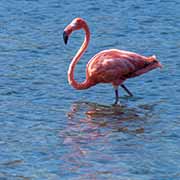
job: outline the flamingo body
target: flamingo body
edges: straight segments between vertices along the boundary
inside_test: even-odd
[[[68,38],[73,31],[83,29],[85,32],[85,38],[83,43],[81,47],[74,57],[69,67],[68,74],[68,78],[69,84],[73,86],[76,89],[80,90],[89,88],[99,83],[110,83],[114,86],[115,90],[116,98],[115,105],[118,101],[118,86],[121,85],[128,94],[132,95],[128,89],[122,84],[126,79],[135,77],[145,73],[149,71],[162,66],[154,55],[149,57],[143,56],[139,54],[132,52],[122,50],[114,49],[105,50],[98,53],[93,57],[89,61],[86,68],[86,78],[84,82],[78,83],[74,78],[74,74],[75,66],[80,59],[87,48],[90,38],[90,32],[85,20],[80,18],[76,18],[65,28],[63,36],[64,38],[64,42],[67,43]]]
[[[160,65],[154,56],[148,57],[142,56],[136,53],[115,49],[111,49],[109,50],[101,51],[92,58],[87,65],[87,76],[92,83],[92,84],[103,83],[111,83],[115,86],[118,86],[122,84],[127,78],[131,78],[137,76],[138,76],[151,70],[155,68]]]

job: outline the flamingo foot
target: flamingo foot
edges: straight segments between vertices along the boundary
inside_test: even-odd
[[[121,86],[129,95],[129,96],[133,96],[133,95],[123,83]]]

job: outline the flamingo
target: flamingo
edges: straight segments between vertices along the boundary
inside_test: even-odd
[[[105,50],[101,51],[91,58],[86,67],[86,78],[82,83],[77,82],[74,78],[74,73],[75,67],[78,62],[86,50],[88,46],[90,39],[90,31],[88,26],[85,20],[81,18],[76,18],[64,29],[63,38],[66,45],[69,37],[73,31],[79,30],[83,29],[85,32],[85,36],[84,41],[76,54],[72,60],[69,66],[68,73],[68,81],[71,86],[78,90],[81,90],[89,88],[99,83],[111,83],[114,88],[115,94],[115,100],[114,104],[118,104],[119,98],[118,87],[120,86],[131,96],[133,95],[123,83],[126,79],[135,77],[145,73],[156,68],[161,68],[162,66],[160,62],[157,59],[155,55],[148,57],[132,52],[117,49],[113,49]]]

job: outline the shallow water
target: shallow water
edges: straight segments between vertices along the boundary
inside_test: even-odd
[[[90,1],[76,0],[72,1],[44,0],[1,0],[0,7],[0,96],[1,101],[0,106],[0,180],[57,180],[61,179],[70,180],[90,179],[147,180],[180,180],[180,99],[180,72],[180,53],[180,35],[179,31],[180,23],[180,4],[178,0],[174,1],[159,0],[145,1],[141,0],[136,2],[126,0],[120,1],[110,0]],[[76,70],[76,79],[81,82],[85,76],[85,65],[89,58],[99,51],[110,48],[116,48],[133,51],[146,55],[156,54],[158,58],[165,68],[161,70],[157,69],[144,75],[127,81],[126,84],[133,93],[135,97],[129,97],[120,89],[122,107],[116,107],[110,106],[114,100],[114,92],[110,85],[99,85],[88,90],[77,91],[68,85],[67,78],[67,72],[70,61],[79,47],[83,39],[83,32],[75,32],[70,39],[68,46],[64,46],[62,38],[63,29],[73,18],[78,16],[82,17],[87,20],[91,30],[91,43],[85,55],[79,63]]]

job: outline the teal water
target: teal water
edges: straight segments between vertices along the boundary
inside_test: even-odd
[[[80,0],[67,1],[61,0],[0,0],[0,110],[0,180],[82,180],[109,180],[113,179],[122,180],[180,180],[180,89],[180,60],[180,41],[180,35],[179,31],[180,23],[180,4],[179,0],[171,1],[166,0],[134,1],[123,0],[119,1],[113,0],[86,1]],[[129,97],[120,89],[122,107],[116,107],[110,106],[114,100],[114,92],[110,85],[101,84],[88,90],[78,91],[69,86],[67,79],[67,72],[70,61],[82,43],[84,33],[80,31],[73,34],[69,41],[68,47],[64,45],[62,37],[63,29],[74,17],[82,17],[87,20],[91,31],[91,40],[88,50],[77,66],[76,73],[76,79],[81,82],[85,77],[85,68],[88,61],[94,54],[104,49],[115,48],[132,51],[148,56],[155,54],[164,66],[162,70],[157,69],[137,78],[128,80],[126,84],[133,93],[135,97]]]

